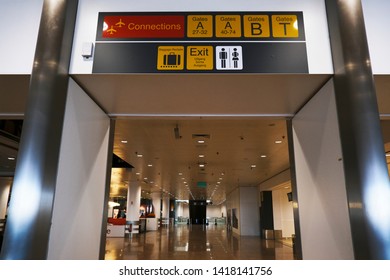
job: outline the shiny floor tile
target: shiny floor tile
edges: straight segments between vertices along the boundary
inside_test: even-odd
[[[212,260],[290,260],[294,259],[292,247],[287,240],[283,242],[272,240],[264,240],[259,237],[239,236],[226,230],[225,225],[209,226],[195,225],[191,226],[183,225],[179,225],[163,228],[157,231],[151,231],[123,238],[107,237],[105,259],[110,260]]]

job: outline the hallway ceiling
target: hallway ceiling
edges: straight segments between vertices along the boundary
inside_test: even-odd
[[[256,186],[261,182],[289,168],[288,149],[285,120],[265,119],[229,119],[223,118],[219,119],[198,117],[198,118],[168,120],[164,119],[118,120],[116,126],[114,153],[135,167],[132,171],[124,177],[121,173],[118,179],[114,173],[113,194],[126,195],[128,181],[142,184],[143,190],[148,193],[161,191],[172,198],[183,199],[210,199],[217,204],[225,200],[225,195],[238,187],[247,187]],[[205,143],[198,143],[199,139]]]
[[[238,187],[255,186],[289,168],[286,123],[314,94],[331,77],[329,75],[189,75],[73,75],[73,77],[86,92],[93,98],[110,117],[116,120],[114,153],[135,167],[132,171],[117,168],[113,170],[113,186],[111,196],[125,196],[127,192],[127,185],[135,182],[142,185],[143,196],[147,197],[151,192],[163,192],[168,196],[183,199],[211,199],[216,204],[222,202],[228,193]],[[2,99],[0,106],[1,118],[22,118],[27,97],[29,79],[29,75],[0,75],[0,84]],[[385,120],[390,114],[390,76],[375,76],[380,113]],[[1,157],[6,157],[8,152],[1,144]],[[390,136],[384,133],[385,143],[390,142]],[[0,172],[4,172],[6,161],[1,163]],[[195,141],[203,137],[206,144],[200,144]],[[383,122],[384,131],[388,131],[388,122]],[[177,126],[179,139],[174,137]],[[205,162],[205,168],[199,167],[199,163]],[[282,144],[275,144],[275,140],[281,140]]]

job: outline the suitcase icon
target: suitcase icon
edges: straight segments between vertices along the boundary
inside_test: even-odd
[[[173,53],[175,52],[170,52],[172,53],[166,54],[164,55],[163,60],[163,64],[166,66],[176,66],[180,65],[181,57],[181,55],[177,54]]]

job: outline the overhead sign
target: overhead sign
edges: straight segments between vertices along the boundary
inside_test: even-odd
[[[213,37],[213,16],[209,15],[188,15],[187,18],[187,37],[190,38],[209,38]]]
[[[158,49],[157,69],[160,70],[180,70],[184,69],[184,47],[180,46],[160,46]]]
[[[116,16],[105,16],[104,18],[101,36],[104,38],[115,39],[133,39],[156,38],[183,38],[185,31],[185,20],[184,16],[178,15],[167,16],[159,15],[120,15]]]
[[[298,20],[296,15],[272,15],[272,17],[273,37],[278,38],[298,38],[299,36],[298,24]]]
[[[303,17],[302,12],[176,12],[169,13],[159,12],[151,13],[100,13],[97,33],[93,69],[93,73],[196,73],[200,72],[207,73],[213,72],[244,73],[308,73],[308,68]]]
[[[244,15],[243,21],[244,23],[244,36],[250,38],[269,38],[270,36],[270,31],[269,16],[267,15]]]
[[[216,68],[218,70],[242,70],[243,66],[243,62],[242,47],[240,46],[217,46],[216,48],[216,52],[218,55],[217,63]]]
[[[214,68],[214,61],[213,46],[204,46],[200,45],[202,46],[188,46],[187,49],[187,69],[190,70],[213,70]]]
[[[216,37],[231,38],[238,38],[242,36],[241,31],[241,16],[239,15],[216,15],[215,18],[216,33]]]

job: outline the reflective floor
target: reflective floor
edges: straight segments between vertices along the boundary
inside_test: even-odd
[[[239,236],[228,231],[224,225],[211,226],[195,225],[191,226],[183,225],[177,225],[158,230],[139,234],[135,234],[130,237],[120,238],[111,237],[107,238],[105,259],[110,260],[213,260],[294,260],[291,241],[287,240],[263,240],[258,237]]]

